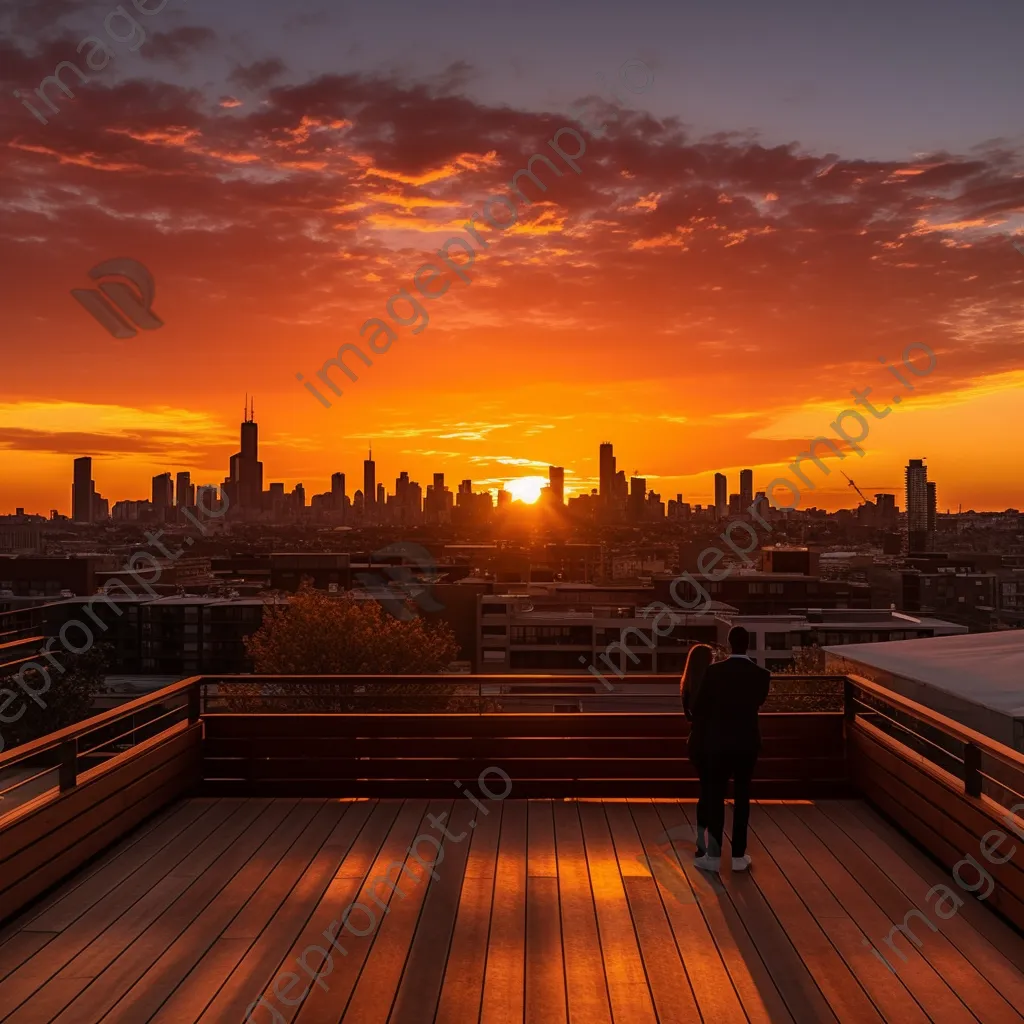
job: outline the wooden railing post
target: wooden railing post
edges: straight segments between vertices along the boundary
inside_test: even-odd
[[[982,778],[980,770],[980,749],[972,742],[965,742],[963,763],[964,769],[964,785],[966,795],[977,798],[981,796],[982,788]]]
[[[59,791],[63,793],[77,787],[77,739],[71,739],[61,743],[59,747]]]
[[[855,690],[853,682],[848,678],[844,677],[843,704],[844,716],[845,722],[852,722],[856,716],[856,711],[854,699]]]
[[[199,721],[201,716],[201,697],[200,684],[196,683],[188,692],[187,704],[188,712],[188,720],[189,724],[193,724]]]

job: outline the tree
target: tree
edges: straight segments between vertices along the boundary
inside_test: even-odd
[[[825,651],[816,646],[803,648],[796,653],[791,662],[786,668],[781,670],[780,674],[795,675],[845,675],[845,667],[837,663],[835,659],[827,663]]]
[[[821,677],[843,677],[846,670],[833,659],[827,662],[826,652],[816,646],[797,651],[789,665],[774,673],[769,703],[771,711],[834,711],[843,709],[843,687],[839,678],[830,679]],[[788,680],[787,676],[820,677]]]
[[[356,601],[349,596],[336,597],[303,585],[287,605],[268,605],[260,629],[243,641],[257,675],[418,675],[440,673],[458,656],[459,647],[447,623],[428,623],[417,615],[407,620],[390,615],[375,601]],[[448,698],[462,691],[470,692],[465,683],[435,684],[312,682],[281,685],[268,683],[252,684],[234,682],[221,686],[224,695],[249,698],[232,704],[239,710],[254,710],[252,698],[265,694],[296,695],[297,701],[274,700],[263,702],[269,710],[317,710],[351,712],[375,712],[393,710],[471,710],[468,706],[456,709]],[[444,698],[439,707],[436,697]]]
[[[50,682],[49,688],[44,690],[45,678],[35,669],[27,671],[24,676],[27,687],[38,691],[42,706],[26,694],[23,706],[12,704],[7,708],[7,715],[12,717],[18,713],[19,707],[24,707],[24,712],[14,721],[0,727],[0,750],[7,749],[59,730],[87,718],[92,712],[95,696],[101,690],[108,667],[110,646],[106,644],[95,644],[92,648],[67,660],[64,674],[51,667],[48,671]],[[7,680],[6,687],[22,693],[17,684]]]

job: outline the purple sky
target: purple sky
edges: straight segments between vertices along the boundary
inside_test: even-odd
[[[998,136],[1017,142],[1021,131],[1019,99],[1024,91],[1024,66],[1019,55],[1024,9],[1020,4],[980,0],[967,4],[941,0],[872,1],[843,5],[787,0],[782,4],[653,2],[627,3],[521,0],[505,5],[442,1],[427,5],[381,0],[370,5],[318,0],[170,0],[159,14],[143,20],[151,36],[135,55],[123,52],[103,73],[104,78],[143,74],[196,85],[212,98],[239,89],[227,83],[234,67],[277,58],[286,67],[279,81],[293,84],[321,74],[351,71],[398,72],[412,80],[438,77],[461,64],[462,88],[478,102],[552,109],[597,89],[597,72],[613,77],[623,61],[638,56],[657,71],[659,86],[640,99],[657,116],[675,115],[698,132],[757,131],[765,144],[796,142],[812,150],[873,159],[904,159],[938,147],[961,152]],[[24,82],[31,89],[54,67],[57,52],[46,43],[64,32],[73,43],[98,28],[115,3],[84,4],[77,0],[16,1],[0,19],[18,18],[18,40],[38,42],[38,77]],[[152,33],[172,33],[186,26],[210,28],[212,37],[176,40],[180,60],[151,59],[173,48],[167,41],[153,43]]]

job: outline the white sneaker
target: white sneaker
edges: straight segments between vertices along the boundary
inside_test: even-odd
[[[722,858],[706,854],[694,859],[694,866],[699,869],[714,872],[719,872]]]
[[[749,854],[745,854],[741,857],[733,857],[731,861],[732,870],[735,872],[747,870],[751,864],[751,858]]]

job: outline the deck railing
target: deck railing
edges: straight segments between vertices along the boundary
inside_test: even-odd
[[[500,762],[520,796],[694,796],[698,785],[686,757],[687,725],[674,692],[650,692],[674,677],[629,676],[614,691],[571,692],[589,684],[587,677],[498,675],[387,677],[220,676],[190,678],[0,755],[0,921],[186,791],[239,795],[426,795],[451,790],[451,781],[476,777],[481,768]],[[950,869],[998,830],[1024,838],[1024,755],[861,677],[777,677],[762,722],[763,745],[755,796],[799,798],[857,794],[865,796]],[[1001,885],[990,904],[1024,926],[1024,872],[1013,859],[990,869]]]
[[[194,790],[201,780],[200,688],[196,678],[174,684],[149,695],[0,754],[0,921],[6,919],[167,804]]]
[[[949,869],[960,887],[974,892],[988,888],[983,871],[992,877],[995,883],[986,901],[1020,928],[1024,926],[1024,851],[1017,855],[1017,840],[1024,840],[1024,755],[908,698],[859,677],[850,677],[846,684],[846,754],[851,780],[857,790]]]

